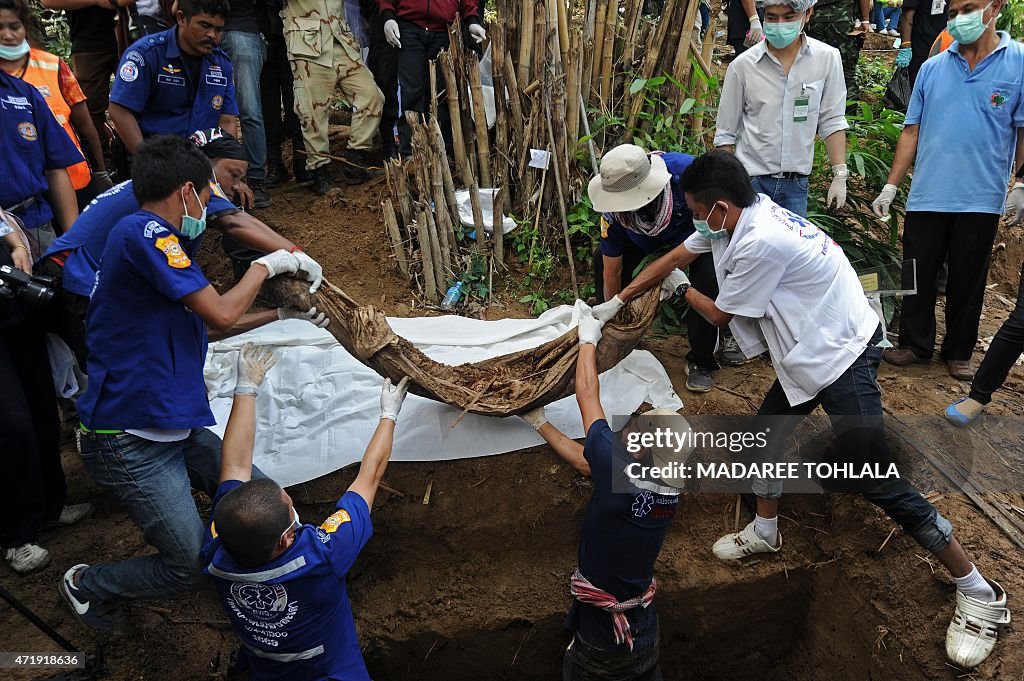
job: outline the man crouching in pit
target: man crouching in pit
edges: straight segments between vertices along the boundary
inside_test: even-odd
[[[673,410],[653,410],[630,422],[621,433],[612,433],[602,408],[598,378],[596,346],[600,339],[602,325],[587,309],[579,324],[580,345],[576,371],[576,393],[587,438],[583,446],[564,435],[545,419],[543,407],[522,415],[567,463],[592,478],[594,490],[585,514],[580,541],[577,568],[571,578],[570,590],[574,598],[565,626],[575,634],[565,653],[562,670],[562,681],[661,681],[658,616],[653,603],[655,592],[654,565],[679,503],[679,478],[635,477],[650,467],[665,467],[690,455],[687,449],[676,456],[633,447],[627,452],[628,435],[654,415],[670,419],[672,427],[686,424]]]
[[[360,650],[344,578],[373,532],[369,512],[391,453],[396,419],[407,391],[408,377],[394,387],[386,380],[382,391],[380,420],[366,450],[355,481],[337,502],[337,510],[318,527],[301,523],[290,496],[270,479],[250,480],[255,433],[255,401],[257,389],[275,359],[268,351],[246,344],[238,357],[238,382],[223,444],[220,479],[202,552],[204,571],[213,578],[221,604],[242,644],[238,668],[249,667],[249,680],[286,679],[293,681],[317,681],[324,679],[371,681]]]

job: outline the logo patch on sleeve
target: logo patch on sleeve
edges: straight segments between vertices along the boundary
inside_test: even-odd
[[[172,233],[167,236],[156,239],[154,243],[156,247],[163,252],[170,267],[178,269],[183,269],[187,268],[191,265],[191,261],[180,245],[177,236]]]
[[[338,509],[335,513],[328,517],[320,527],[328,533],[334,533],[343,523],[351,522],[351,518],[348,512],[342,509]]]
[[[134,82],[138,77],[139,73],[138,66],[132,61],[125,61],[119,69],[119,77],[125,82]]]
[[[213,95],[211,102],[211,107],[215,110],[219,111],[223,105],[223,97],[220,95]]]

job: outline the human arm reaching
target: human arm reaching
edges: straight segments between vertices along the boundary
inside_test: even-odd
[[[255,441],[256,423],[255,403],[259,387],[269,370],[273,367],[277,360],[268,348],[248,343],[241,348],[236,364],[236,385],[234,391],[234,398],[223,440],[220,473],[220,482],[231,480],[247,481],[251,478],[253,450]]]
[[[380,420],[364,454],[356,479],[348,489],[360,495],[371,510],[375,496],[391,455],[397,418],[407,393],[410,377],[404,377],[396,387],[392,385],[390,378],[386,379],[383,385],[380,404],[381,408]]]

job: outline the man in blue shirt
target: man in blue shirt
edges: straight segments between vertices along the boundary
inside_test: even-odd
[[[672,479],[642,474],[636,464],[661,466],[686,460],[690,449],[670,453],[671,461],[643,449],[631,454],[624,445],[630,434],[651,429],[647,416],[674,417],[673,424],[658,423],[680,432],[689,426],[673,410],[655,410],[629,422],[619,435],[610,429],[601,404],[595,351],[604,325],[585,309],[578,326],[580,346],[576,369],[576,394],[587,438],[583,447],[567,437],[545,419],[543,407],[522,415],[567,463],[592,479],[594,491],[586,509],[580,540],[577,569],[571,578],[570,591],[575,598],[565,625],[575,635],[563,658],[562,680],[593,679],[612,681],[661,681],[658,615],[653,600],[655,593],[654,566],[665,536],[678,508],[679,492]]]
[[[898,347],[885,350],[883,359],[898,366],[931,362],[935,343],[936,276],[948,254],[948,277],[946,287],[945,336],[939,353],[953,379],[969,381],[975,376],[972,355],[977,339],[991,252],[1016,154],[1018,166],[1024,158],[1024,96],[1024,47],[1004,32],[997,32],[994,25],[1005,0],[950,0],[948,29],[956,41],[943,53],[924,63],[919,72],[888,180],[872,207],[879,217],[885,216],[908,169],[914,166],[903,233],[904,259],[917,261],[917,294],[903,299]]]
[[[196,130],[218,127],[237,137],[236,118],[238,114],[231,61],[219,45],[229,7],[227,0],[179,0],[176,27],[144,37],[129,47],[123,56],[112,87],[109,111],[110,117],[129,152],[133,152],[144,137],[168,133],[186,137]]]
[[[301,523],[290,496],[274,482],[266,478],[251,480],[255,425],[255,393],[274,357],[248,344],[240,351],[234,401],[224,440],[219,479],[202,551],[203,570],[213,578],[220,601],[242,643],[241,658],[248,664],[251,681],[272,679],[370,681],[362,656],[344,578],[373,532],[370,511],[390,456],[398,413],[405,397],[409,378],[404,378],[396,388],[386,379],[382,392],[380,420],[365,453],[355,481],[337,502],[336,510],[319,527]]]
[[[54,117],[45,100],[33,86],[0,70],[0,146],[3,150],[0,163],[4,179],[0,184],[0,207],[21,219],[31,236],[45,249],[55,236],[51,222],[55,220],[61,231],[68,229],[78,215],[77,200],[66,168],[83,161],[83,156]]]
[[[132,190],[132,181],[128,180],[114,187],[93,200],[74,224],[74,228],[53,243],[36,266],[39,273],[54,276],[61,288],[56,324],[58,331],[74,352],[82,369],[86,366],[87,350],[85,346],[85,314],[109,231],[117,222],[141,208]],[[246,173],[243,147],[236,139],[217,130],[196,131],[190,138],[212,163],[215,181],[211,186],[211,195],[207,210],[207,224],[222,232],[222,244],[227,238],[244,248],[253,249],[254,258],[265,253],[283,249],[294,253],[300,260],[314,291],[322,280],[322,267],[293,243],[227,199],[224,188],[236,195],[245,190],[242,180]],[[290,311],[280,310],[282,318],[292,315]]]
[[[694,159],[688,154],[655,152],[649,155],[637,146],[625,143],[607,152],[601,161],[600,174],[589,181],[588,194],[595,210],[602,213],[600,249],[594,253],[595,293],[599,301],[611,300],[633,279],[634,273],[645,257],[675,248],[694,232],[691,212],[677,186],[678,179]],[[687,389],[693,392],[707,392],[714,386],[713,371],[720,368],[714,357],[719,337],[718,329],[692,310],[686,314],[687,333],[691,348],[687,356]],[[710,255],[697,259],[690,267],[690,279],[701,282],[712,297],[718,288]],[[730,334],[723,334],[720,356],[723,364],[740,367],[746,360]]]
[[[170,598],[197,590],[204,582],[199,557],[203,528],[190,491],[193,487],[213,496],[217,484],[221,440],[205,427],[215,424],[208,402],[203,372],[208,340],[207,328],[222,334],[231,333],[254,300],[265,280],[278,274],[298,272],[301,264],[293,254],[281,249],[256,260],[238,284],[221,296],[194,262],[196,240],[203,232],[213,176],[209,161],[190,141],[167,134],[149,139],[138,147],[132,189],[142,209],[118,222],[108,236],[87,314],[88,386],[77,405],[82,424],[79,446],[84,467],[98,485],[111,491],[158,552],[112,564],[76,565],[66,572],[60,590],[81,623],[98,628],[115,628],[116,603],[123,600]],[[279,319],[276,311],[251,314],[248,328]]]

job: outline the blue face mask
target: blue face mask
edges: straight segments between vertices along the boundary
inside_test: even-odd
[[[799,36],[803,28],[803,19],[791,22],[765,22],[763,25],[764,36],[771,46],[777,49],[783,49],[793,43]]]
[[[987,29],[989,24],[982,20],[985,11],[993,4],[989,3],[986,7],[975,11],[959,14],[947,23],[947,29],[951,36],[961,44],[969,45],[977,41]]]
[[[13,47],[4,45],[0,45],[0,59],[11,61],[19,59],[29,53],[30,47],[26,39],[20,45]]]
[[[700,220],[694,218],[693,223],[697,232],[707,238],[714,240],[721,239],[727,237],[728,233],[725,228],[725,222],[727,218],[727,212],[718,230],[711,230],[708,219]],[[712,208],[707,217],[710,218],[715,209],[720,205],[717,202]]]
[[[189,215],[187,206],[182,193],[183,206],[185,213],[183,217],[180,231],[186,237],[190,239],[195,239],[205,231],[206,227],[206,219],[207,209],[204,205],[200,218],[194,218]],[[194,188],[192,189],[198,203],[202,203]]]

